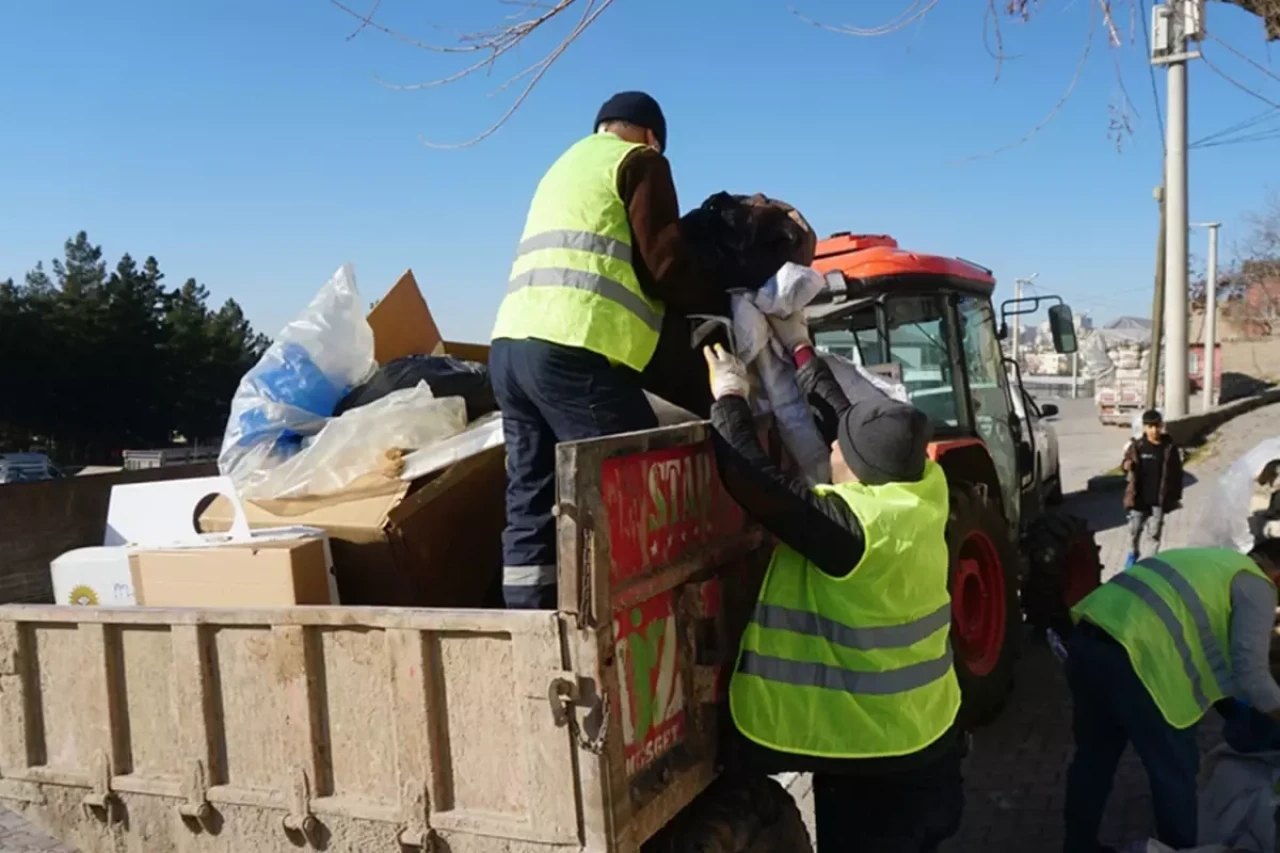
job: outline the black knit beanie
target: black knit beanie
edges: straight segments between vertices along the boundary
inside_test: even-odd
[[[922,478],[927,457],[927,446],[932,436],[932,427],[926,415],[911,405],[888,398],[857,401],[845,411],[840,419],[837,435],[839,444],[846,463],[860,481],[869,485],[881,485],[892,482],[914,482]]]
[[[661,149],[665,153],[667,146],[667,129],[665,117],[657,101],[645,92],[629,91],[616,94],[603,104],[597,115],[593,130],[605,121],[625,121],[653,132]]]

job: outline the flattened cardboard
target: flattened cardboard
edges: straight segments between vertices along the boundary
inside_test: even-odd
[[[262,543],[238,543],[209,548],[187,548],[171,550],[139,550],[128,555],[133,586],[138,605],[161,607],[266,607],[331,604],[324,539],[317,538]]]
[[[329,498],[318,501],[272,501],[269,506],[246,501],[245,512],[252,529],[292,524],[321,528],[328,533],[341,602],[350,605],[430,607],[476,607],[499,603],[489,595],[496,590],[501,570],[501,533],[505,523],[505,448],[499,445],[410,484],[405,482],[397,494],[349,499]],[[231,504],[219,498],[201,516],[201,528],[211,531],[225,530],[231,519]]]
[[[373,331],[375,359],[379,365],[410,355],[432,354],[442,342],[442,337],[411,270],[406,270],[368,315],[367,320]]]

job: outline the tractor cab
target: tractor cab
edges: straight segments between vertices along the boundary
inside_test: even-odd
[[[816,348],[845,357],[904,386],[912,403],[931,418],[935,435],[929,454],[946,472],[949,495],[948,543],[954,659],[964,698],[964,716],[970,725],[993,717],[1009,692],[1024,608],[1027,621],[1038,628],[1070,629],[1069,606],[1099,582],[1101,568],[1092,534],[1080,519],[1045,512],[1036,482],[1034,437],[1018,418],[1010,390],[1022,395],[1020,372],[1000,349],[1008,317],[1036,312],[1043,301],[1053,304],[1048,313],[1056,349],[1067,354],[1076,350],[1071,310],[1054,296],[1002,302],[998,321],[991,301],[996,282],[990,270],[968,261],[905,251],[890,236],[841,233],[818,243],[814,267],[824,274],[827,288],[805,309]]]
[[[1046,301],[1055,303],[1049,313],[1056,350],[1067,354],[1076,350],[1071,310],[1054,296],[1004,301],[998,323],[992,303],[995,280],[991,271],[969,261],[904,251],[891,236],[840,233],[818,243],[814,266],[826,276],[827,290],[806,311],[817,348],[844,357],[904,384],[912,403],[931,418],[935,434],[934,457],[981,441],[988,451],[989,470],[982,472],[983,461],[971,462],[965,477],[986,484],[997,493],[1012,529],[1040,511],[1034,476],[1034,437],[1020,425],[1011,394],[1023,394],[1021,387],[1011,388],[1010,372],[1021,382],[1017,364],[1003,356],[1000,345],[1010,316],[1033,313]]]

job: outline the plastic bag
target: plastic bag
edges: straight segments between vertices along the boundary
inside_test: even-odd
[[[1266,752],[1242,755],[1223,743],[1211,750],[1205,757],[1200,775],[1202,783],[1198,798],[1198,840],[1200,844],[1222,844],[1232,851],[1251,851],[1255,853],[1271,853],[1277,848],[1276,811],[1280,801],[1275,791],[1280,782],[1280,752]]]
[[[319,433],[305,441],[302,450],[269,470],[261,472],[248,484],[240,489],[242,497],[253,499],[292,499],[323,496],[358,490],[363,479],[371,486],[380,486],[401,476],[407,454],[457,435],[467,427],[465,403],[462,397],[436,398],[424,381],[415,388],[395,391],[368,405],[348,411],[339,417],[330,419]]]
[[[1264,475],[1272,460],[1280,460],[1280,436],[1264,440],[1236,460],[1217,482],[1213,498],[1208,504],[1201,522],[1189,534],[1189,547],[1226,547],[1246,552],[1252,549],[1256,538],[1272,533],[1270,504],[1271,481],[1259,484],[1259,477]]]
[[[272,468],[301,451],[304,437],[320,432],[342,398],[355,386],[367,380],[376,369],[372,331],[364,316],[365,307],[358,293],[353,268],[348,264],[339,268],[297,319],[287,325],[257,364],[242,378],[231,403],[230,415],[219,459],[220,473],[231,478],[242,492],[260,493],[258,486]]]
[[[838,354],[823,352],[818,355],[829,365],[836,380],[851,402],[864,395],[864,386],[858,381],[858,377],[864,379],[885,396],[904,403],[911,403],[905,385],[891,382]]]
[[[421,382],[426,382],[436,397],[460,396],[465,400],[468,420],[474,420],[497,410],[497,404],[486,365],[449,356],[411,355],[393,360],[379,368],[369,380],[357,387],[341,400],[334,411],[339,415],[351,409],[370,404],[396,390],[415,387]]]

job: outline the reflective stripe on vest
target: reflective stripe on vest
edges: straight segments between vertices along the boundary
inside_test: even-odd
[[[533,200],[492,337],[517,339],[532,338],[586,349],[640,371],[650,360],[662,326],[663,303],[649,298],[640,287],[632,261],[631,232],[624,203],[617,191],[617,170],[624,158],[638,146],[608,134],[596,134],[575,144],[547,171]]]
[[[1095,623],[1126,648],[1135,671],[1168,722],[1177,729],[1196,724],[1214,703],[1232,694],[1235,688],[1228,648],[1230,616],[1230,585],[1237,574],[1246,572],[1266,577],[1250,558],[1228,549],[1183,549],[1165,552],[1158,558],[1147,558],[1099,587],[1073,609],[1073,617]],[[1135,598],[1145,606],[1135,606]]]
[[[843,499],[863,524],[866,547],[860,564],[844,578],[829,577],[784,544],[775,549],[751,622],[743,636],[738,664],[730,684],[730,709],[737,728],[749,739],[777,751],[833,758],[858,758],[910,754],[926,747],[952,727],[961,702],[948,639],[951,611],[947,585],[948,559],[944,533],[948,513],[945,475],[932,461],[920,482],[872,487],[852,483],[818,489]]]

